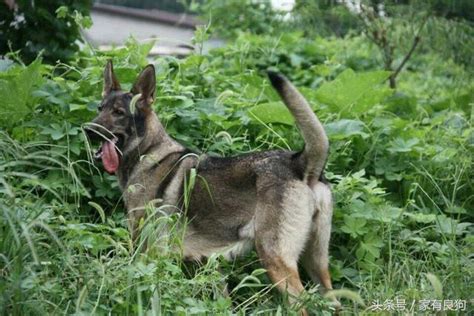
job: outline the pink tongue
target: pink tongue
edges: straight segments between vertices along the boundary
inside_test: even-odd
[[[102,148],[102,160],[104,167],[108,173],[112,174],[115,173],[118,168],[119,164],[119,158],[113,142],[109,141],[103,143]]]

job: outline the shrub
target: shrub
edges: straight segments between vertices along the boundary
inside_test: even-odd
[[[79,47],[76,41],[81,40],[80,26],[90,27],[89,11],[92,4],[92,0],[81,0],[77,1],[67,0],[42,0],[38,1],[18,0],[12,2],[15,7],[9,8],[6,1],[0,1],[0,55],[4,55],[11,51],[18,51],[24,63],[31,63],[41,52],[45,62],[54,63],[59,60],[64,61],[70,61]]]

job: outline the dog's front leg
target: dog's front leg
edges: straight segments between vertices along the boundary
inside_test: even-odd
[[[131,250],[139,249],[143,252],[147,247],[147,243],[145,238],[139,238],[142,234],[143,226],[145,226],[147,219],[147,211],[152,211],[155,207],[161,203],[161,200],[155,199],[156,185],[154,185],[148,181],[139,181],[135,180],[125,188],[123,197],[127,211],[128,228],[130,233],[132,243]]]
[[[128,218],[128,228],[131,236],[132,246],[132,252],[136,247],[139,248],[143,243],[143,247],[140,248],[143,252],[146,248],[146,242],[141,243],[139,238],[141,229],[140,225],[141,221],[145,219],[145,207],[136,207],[134,208],[128,209],[127,220]]]
[[[145,206],[131,208],[128,212],[128,225],[132,242],[132,249],[134,248],[138,249],[142,252],[146,251],[150,246],[156,249],[162,254],[167,252],[170,233],[170,227],[169,216],[172,212],[173,208],[163,204],[163,199],[153,199]]]

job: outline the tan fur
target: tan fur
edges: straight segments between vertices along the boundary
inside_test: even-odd
[[[317,182],[324,168],[328,154],[329,142],[322,125],[306,100],[300,92],[284,77],[279,74],[274,73],[270,73],[270,80],[282,98],[285,104],[296,119],[296,123],[302,134],[306,144],[303,154],[306,164],[305,177],[305,181],[311,186]]]
[[[330,188],[323,178],[322,174],[328,151],[327,137],[321,124],[302,95],[285,77],[274,73],[269,74],[270,80],[293,115],[306,143],[303,152],[271,151],[226,158],[220,158],[192,153],[168,136],[151,107],[155,92],[154,68],[150,65],[141,73],[129,94],[116,90],[120,86],[114,75],[112,66],[108,64],[104,73],[105,79],[103,109],[94,122],[111,132],[123,152],[117,174],[128,212],[129,226],[134,243],[139,235],[138,224],[145,215],[145,206],[152,201],[164,214],[181,213],[186,228],[182,251],[185,259],[200,261],[215,253],[221,253],[225,258],[232,259],[248,251],[254,246],[272,281],[280,291],[288,292],[291,304],[304,290],[298,271],[298,261],[302,258],[303,265],[314,282],[320,282],[325,290],[332,289],[328,266],[328,251],[331,228],[332,204]],[[192,192],[187,192],[190,204],[183,208],[184,182],[189,178],[192,168],[198,173]],[[141,94],[135,113],[130,113],[129,103],[132,95]],[[118,107],[120,111],[128,111],[126,116],[116,114]]]

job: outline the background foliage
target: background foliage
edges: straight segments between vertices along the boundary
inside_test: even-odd
[[[272,68],[285,73],[300,88],[323,121],[332,145],[326,173],[334,190],[335,209],[331,250],[331,270],[336,288],[347,288],[360,295],[365,305],[359,305],[347,294],[342,301],[349,314],[366,310],[373,300],[404,298],[409,302],[422,299],[470,299],[472,295],[473,212],[474,94],[473,76],[468,67],[453,56],[449,59],[437,48],[425,43],[400,75],[396,91],[388,87],[380,50],[363,35],[355,33],[342,38],[311,36],[303,30],[283,34],[239,33],[228,45],[204,55],[197,53],[182,59],[159,57],[152,61],[157,69],[157,99],[155,109],[170,135],[191,148],[218,155],[228,155],[275,148],[299,150],[304,144],[290,116],[265,78],[265,69]],[[224,262],[217,255],[201,266],[184,265],[176,253],[151,251],[145,255],[132,252],[119,192],[115,179],[93,163],[80,126],[94,117],[101,91],[102,70],[106,60],[112,57],[116,72],[125,89],[130,88],[138,72],[148,63],[147,54],[153,44],[140,44],[131,39],[124,48],[99,53],[86,47],[67,64],[48,65],[39,58],[28,65],[0,60],[0,97],[3,101],[0,113],[0,310],[10,314],[110,314],[174,313],[178,314],[295,313],[273,290],[254,253],[236,262]],[[300,299],[312,313],[329,315],[332,310],[313,284],[307,283],[308,294]],[[162,221],[177,222],[177,217],[161,219],[146,226],[145,233],[151,237]],[[208,36],[204,27],[196,32],[195,43],[199,43]],[[224,282],[229,283],[229,297],[223,294]],[[170,243],[179,243],[179,236],[172,235]]]
[[[80,32],[80,27],[88,27],[91,23],[89,12],[92,2],[91,0],[81,0],[77,1],[63,0],[46,1],[14,0],[14,8],[9,8],[6,1],[0,1],[0,56],[12,51],[18,51],[24,62],[30,63],[42,52],[44,62],[55,63],[59,61],[69,61],[78,49],[76,41],[81,39]]]

